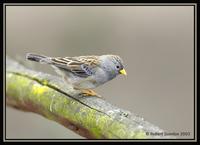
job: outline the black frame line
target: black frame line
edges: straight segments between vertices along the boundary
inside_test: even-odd
[[[114,141],[123,140],[132,141],[136,140],[137,141],[141,141],[156,140],[160,141],[165,140],[173,141],[174,140],[184,140],[182,141],[194,140],[196,139],[195,128],[196,119],[195,114],[196,116],[195,107],[196,107],[195,104],[196,99],[195,97],[196,77],[195,78],[196,73],[195,64],[196,66],[195,59],[196,59],[195,56],[196,36],[196,31],[195,33],[196,27],[196,15],[195,15],[197,4],[195,3],[189,3],[191,4],[185,3],[181,3],[184,5],[170,3],[172,4],[171,5],[167,3],[153,4],[154,3],[147,5],[137,4],[133,4],[127,5],[129,4],[124,4],[124,5],[119,3],[113,4],[106,4],[104,5],[100,3],[87,5],[88,4],[82,4],[84,5],[77,4],[77,5],[73,3],[71,4],[55,4],[49,3],[49,5],[45,4],[44,5],[39,3],[37,5],[33,3],[32,5],[28,4],[11,4],[7,3],[3,5],[4,10],[3,15],[4,18],[5,16],[5,20],[3,23],[5,29],[4,32],[4,38],[3,43],[4,41],[5,50],[3,49],[5,53],[5,58],[6,56],[6,6],[193,6],[194,10],[194,50],[194,90],[194,131],[193,129],[194,133],[193,138],[186,139],[182,138],[178,139],[44,139],[46,138],[42,139],[7,139],[6,136],[6,103],[5,99],[3,102],[5,107],[4,114],[5,112],[5,119],[4,117],[5,125],[5,136],[4,140],[6,141],[19,140],[32,141],[30,140],[41,141],[53,141],[51,140],[58,141],[62,141],[66,140],[70,141],[70,140],[74,141],[79,140],[88,141],[86,140],[93,141],[98,140],[107,141],[105,140]],[[4,62],[5,64],[5,69],[6,67],[6,58]],[[6,77],[6,70],[6,68],[4,71]],[[6,83],[6,78],[5,79],[5,85]],[[5,92],[7,91],[5,90],[4,90]],[[167,5],[164,5],[165,4]]]

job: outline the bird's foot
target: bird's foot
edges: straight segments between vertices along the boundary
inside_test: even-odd
[[[94,91],[90,89],[83,89],[85,90],[81,90],[81,94],[84,96],[88,97],[89,96],[95,96],[101,98],[103,97],[101,96]]]

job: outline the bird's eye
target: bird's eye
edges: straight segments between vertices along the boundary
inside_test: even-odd
[[[119,66],[117,64],[116,68],[119,69]]]

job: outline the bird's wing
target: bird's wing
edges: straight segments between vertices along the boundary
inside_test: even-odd
[[[98,67],[99,64],[97,60],[98,60],[98,56],[80,56],[78,57],[57,57],[51,58],[51,60],[52,64],[59,68],[61,68],[63,70],[69,71],[80,77],[86,77],[90,76],[94,73],[95,69],[93,68]]]

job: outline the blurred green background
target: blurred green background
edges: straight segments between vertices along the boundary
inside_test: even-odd
[[[191,136],[184,136],[184,138],[193,138],[194,115],[193,76],[193,58],[194,50],[193,46],[194,28],[193,6],[6,6],[6,54],[26,63],[36,70],[57,75],[50,66],[25,61],[25,53],[32,52],[52,56],[68,56],[91,55],[114,54],[120,55],[124,62],[128,77],[120,76],[95,90],[100,94],[105,97],[107,101],[119,107],[136,113],[143,117],[150,122],[158,126],[168,132],[178,132],[183,131],[190,132]],[[23,112],[6,107],[6,139],[19,138],[29,139],[46,138],[68,138],[84,138],[52,121],[48,120],[36,114],[32,113]]]

